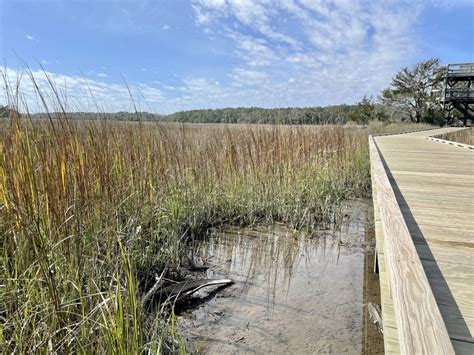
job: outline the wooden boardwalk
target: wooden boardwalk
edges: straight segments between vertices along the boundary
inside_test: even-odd
[[[372,179],[382,310],[385,349],[386,353],[412,353],[443,354],[447,353],[474,354],[474,201],[474,150],[426,138],[460,129],[446,128],[411,133],[370,138]]]

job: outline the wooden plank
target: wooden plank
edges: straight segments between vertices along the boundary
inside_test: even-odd
[[[419,167],[415,168],[416,165],[415,162],[411,163],[407,162],[395,163],[391,164],[390,169],[392,173],[403,173],[404,171],[412,175],[417,175],[420,177],[425,177],[432,176],[442,178],[442,177],[456,181],[469,178],[469,175],[466,174],[466,169],[452,166],[450,171],[444,174],[439,172],[439,166],[440,162],[436,164],[432,163],[433,164],[426,163],[421,160],[417,160],[418,166]],[[449,164],[444,164],[446,169],[450,169]]]
[[[400,354],[399,343],[393,304],[390,294],[387,271],[385,266],[384,245],[383,227],[380,216],[378,200],[377,199],[376,186],[374,182],[374,175],[372,170],[371,174],[372,180],[372,191],[374,210],[375,229],[376,241],[377,262],[378,266],[380,285],[381,304],[383,325],[384,350],[385,354]]]
[[[381,302],[383,325],[384,349],[386,354],[400,354],[398,331],[396,325],[395,314],[392,300],[389,291],[387,270],[386,270],[384,253],[380,252],[378,255],[378,261],[380,285],[381,297]],[[380,224],[380,229],[378,229],[378,243],[383,240],[383,231]]]
[[[423,264],[423,260],[429,260],[441,262],[445,263],[449,263],[461,265],[474,265],[474,247],[467,247],[463,245],[438,244],[434,243],[427,244],[426,240],[420,241],[414,239],[415,246]],[[457,257],[453,257],[454,254]]]
[[[384,251],[386,266],[389,271],[390,276],[388,281],[390,288],[394,306],[399,340],[400,351],[404,354],[415,354],[420,353],[433,354],[438,353],[453,354],[454,350],[445,325],[414,244],[398,204],[378,151],[374,138],[369,136],[371,165],[375,182],[377,198],[379,202],[380,214],[383,228],[385,247]]]
[[[461,341],[459,341],[455,339],[454,338],[452,342],[455,350],[456,355],[457,354],[470,354],[472,355],[474,352],[474,348],[472,343]]]
[[[435,199],[435,200],[422,196],[418,196],[412,197],[407,199],[405,194],[404,196],[406,201],[399,202],[400,207],[405,207],[411,210],[415,209],[418,211],[423,211],[438,214],[440,210],[444,216],[449,217],[449,214],[455,215],[459,215],[469,221],[472,217],[460,211],[459,206],[455,205],[461,202],[465,202],[466,210],[470,209],[467,207],[474,207],[474,204],[470,204],[470,198],[464,199],[441,199],[443,200]],[[434,206],[434,201],[436,203]]]
[[[395,309],[393,303],[392,297],[390,295],[389,288],[389,284],[387,270],[385,262],[385,256],[382,252],[379,264],[379,271],[382,271],[380,275],[381,289],[381,295],[384,294],[384,298],[385,299],[381,300],[382,304],[382,311],[383,327],[389,327],[395,329],[397,328],[395,313]],[[396,337],[398,340],[398,331]]]
[[[465,315],[465,337],[469,333],[474,333],[474,304],[472,298],[472,288],[474,284],[474,265],[463,265],[430,260],[423,260],[423,266],[429,279],[434,294],[439,304],[457,307],[461,313]],[[449,285],[446,283],[449,278]]]
[[[474,230],[474,221],[471,221],[469,217],[466,213],[437,210],[427,209],[420,209],[422,208],[416,210],[417,216],[410,216],[407,214],[411,213],[412,209],[406,206],[401,206],[402,211],[406,213],[406,219],[407,223],[416,223],[420,225],[426,224],[429,225],[436,225],[441,226],[446,225],[461,226],[466,229],[470,230]]]
[[[470,352],[470,354],[474,354],[474,340],[463,324],[466,322],[466,317],[457,310],[455,306],[439,304],[440,311],[444,319],[451,339],[455,339],[470,343],[472,344],[471,347],[473,351]],[[472,323],[472,318],[468,318],[467,321]]]
[[[447,191],[446,189],[442,190],[443,189],[438,190],[430,189],[430,185],[426,186],[426,184],[418,187],[404,186],[402,188],[402,194],[404,198],[408,201],[417,201],[433,203],[439,203],[460,204],[470,206],[474,206],[474,202],[471,196],[467,195],[461,191],[457,194],[452,192],[451,190]]]

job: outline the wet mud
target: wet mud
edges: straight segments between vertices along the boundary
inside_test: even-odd
[[[235,282],[229,287],[198,291],[187,304],[177,310],[177,321],[189,351],[212,354],[233,353],[349,353],[354,354],[383,352],[380,336],[365,315],[367,302],[377,302],[377,274],[367,276],[371,261],[367,258],[373,254],[373,217],[370,201],[360,199],[345,206],[345,216],[342,222],[327,229],[314,232],[310,235],[278,225],[248,229],[231,227],[216,231],[194,245],[193,258],[197,264],[204,265],[200,275],[212,279],[229,278]]]

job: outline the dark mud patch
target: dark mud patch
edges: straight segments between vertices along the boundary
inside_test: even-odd
[[[194,260],[209,267],[200,276],[219,279],[228,278],[235,280],[234,284],[224,289],[201,291],[180,308],[177,318],[178,325],[185,339],[188,350],[206,353],[349,353],[360,354],[367,349],[364,329],[365,317],[364,260],[367,252],[373,249],[372,241],[368,236],[373,230],[373,217],[369,201],[358,201],[350,203],[342,224],[309,235],[280,226],[262,227],[249,229],[233,228],[217,231],[195,245]]]

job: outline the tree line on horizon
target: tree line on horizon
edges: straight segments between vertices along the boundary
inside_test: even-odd
[[[446,69],[439,59],[433,58],[418,63],[412,67],[402,68],[392,79],[391,85],[382,91],[381,95],[375,99],[366,95],[358,103],[351,105],[345,104],[322,107],[303,107],[271,108],[249,107],[210,109],[201,109],[182,111],[166,115],[146,112],[73,112],[67,113],[68,119],[133,121],[147,121],[193,123],[228,123],[289,124],[344,124],[350,122],[365,124],[371,121],[391,121],[395,120],[441,124],[445,121],[440,99],[442,92]],[[62,117],[64,113],[36,113],[29,116],[34,118]],[[0,106],[0,117],[9,115],[12,109],[5,106]]]

